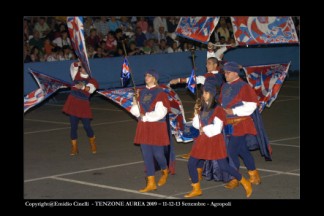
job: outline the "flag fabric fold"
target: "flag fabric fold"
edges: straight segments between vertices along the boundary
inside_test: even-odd
[[[91,72],[88,58],[87,53],[85,41],[84,30],[83,21],[83,17],[79,16],[80,17],[67,17],[67,24],[69,33],[71,40],[72,45],[76,54],[81,62],[87,73],[91,76],[92,76]]]
[[[122,87],[126,87],[129,83],[131,77],[129,63],[128,64],[128,60],[125,56],[122,66],[121,75],[120,80],[121,78],[121,83]]]
[[[190,77],[189,78],[187,85],[188,89],[193,93],[195,93],[196,84],[196,80],[195,73],[194,69],[192,69],[192,72]]]
[[[30,72],[35,79],[39,87],[39,88],[26,95],[24,98],[24,113],[31,108],[42,102],[58,90],[62,88],[67,88],[71,86],[72,85],[68,82],[64,81],[39,72],[34,71],[36,70],[29,69]]]
[[[31,108],[35,106],[41,102],[45,99],[45,95],[44,91],[40,88],[37,89],[31,92],[24,97],[24,113]]]
[[[177,35],[190,39],[207,44],[209,40],[211,35],[215,28],[218,22],[220,17],[218,16],[208,16],[200,17],[189,16],[185,17],[181,17],[175,32]]]

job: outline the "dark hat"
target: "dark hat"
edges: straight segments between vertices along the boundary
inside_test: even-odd
[[[211,95],[215,96],[216,94],[216,85],[217,81],[215,77],[210,77],[206,78],[203,88],[205,90],[203,91],[210,92]]]
[[[238,64],[235,62],[228,62],[224,64],[223,70],[225,71],[229,71],[233,72],[240,73],[240,69]]]
[[[156,81],[157,80],[159,79],[159,75],[157,71],[153,69],[150,69],[146,71],[145,75],[148,74],[153,75],[151,76],[155,77]]]

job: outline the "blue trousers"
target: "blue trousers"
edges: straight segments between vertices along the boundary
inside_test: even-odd
[[[197,183],[198,181],[198,173],[197,168],[202,168],[205,160],[199,159],[192,157],[190,157],[188,163],[188,167],[189,173],[192,183]],[[226,172],[233,176],[240,181],[242,179],[242,175],[235,169],[229,165],[228,157],[223,159],[217,160],[219,167],[222,171]]]
[[[78,137],[77,133],[79,120],[83,123],[83,126],[86,132],[88,137],[91,138],[94,136],[94,133],[92,128],[90,124],[90,119],[88,118],[81,118],[74,116],[70,115],[70,121],[71,127],[70,136],[72,140],[74,140],[78,138]]]
[[[229,156],[230,156],[234,163],[236,168],[239,169],[240,165],[239,156],[241,157],[244,163],[248,170],[255,170],[256,168],[255,164],[254,159],[248,148],[246,143],[245,136],[230,136],[227,148]]]
[[[201,159],[198,159],[190,156],[189,160],[188,161],[188,169],[189,173],[192,183],[197,183],[198,181],[198,173],[197,168],[203,168],[203,167],[205,160]]]
[[[158,164],[163,170],[167,168],[167,162],[166,158],[164,154],[164,146],[157,146],[144,144],[140,144],[144,162],[146,168],[146,172],[147,176],[154,176],[155,172],[155,163],[154,158]]]

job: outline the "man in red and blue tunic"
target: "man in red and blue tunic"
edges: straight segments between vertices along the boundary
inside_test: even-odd
[[[200,84],[204,85],[205,81],[207,81],[209,78],[216,79],[216,88],[217,92],[216,95],[216,99],[218,99],[220,91],[221,86],[224,82],[224,78],[223,74],[219,73],[218,69],[219,63],[219,62],[216,57],[211,57],[207,59],[206,65],[207,73],[204,74],[196,77],[196,81],[197,85]],[[188,83],[189,77],[185,78],[181,78],[173,79],[170,81],[170,84],[187,83]]]
[[[91,126],[90,121],[93,117],[90,107],[89,97],[99,86],[97,81],[89,76],[85,70],[81,65],[81,62],[75,62],[71,64],[70,71],[72,79],[74,84],[71,88],[71,92],[66,101],[63,108],[63,112],[69,115],[70,117],[71,130],[70,133],[72,148],[70,155],[73,156],[78,154],[78,150],[77,139],[78,137],[77,132],[79,120],[83,123],[84,128],[89,138],[91,148],[91,152],[94,154],[96,153],[96,149],[95,136],[93,130]]]
[[[157,83],[159,76],[155,70],[148,70],[145,75],[145,79],[146,87],[134,96],[133,100],[133,104],[130,112],[139,119],[138,121],[134,143],[140,145],[146,169],[147,181],[146,187],[138,191],[145,193],[146,192],[157,189],[155,179],[155,160],[162,171],[162,175],[158,182],[158,186],[161,186],[165,184],[167,180],[169,171],[166,157],[164,153],[164,147],[170,145],[170,140],[168,128],[166,120],[166,116],[170,110],[169,100],[167,94],[159,87]]]
[[[226,120],[226,114],[222,107],[217,105],[215,98],[216,93],[215,84],[207,81],[203,88],[202,103],[195,105],[195,116],[193,120],[193,127],[194,127],[200,130],[200,135],[195,139],[188,162],[188,170],[191,178],[193,189],[191,192],[185,195],[186,198],[198,196],[202,194],[200,186],[200,182],[202,179],[202,168],[205,160],[216,160],[222,172],[225,172],[231,175],[242,184],[246,192],[246,196],[250,197],[252,193],[251,183],[247,180],[234,168],[230,165],[227,157],[226,146],[223,134],[222,133],[223,124]]]
[[[230,157],[238,170],[240,165],[239,158],[240,156],[248,170],[250,178],[249,181],[253,184],[260,184],[261,180],[255,165],[254,159],[249,150],[246,139],[248,135],[256,135],[257,133],[251,114],[255,111],[259,103],[255,91],[251,88],[249,84],[245,82],[239,77],[240,67],[236,62],[227,62],[224,66],[225,77],[227,82],[223,84],[221,91],[220,99],[221,105],[224,109],[226,113],[225,133],[226,133],[228,140],[228,144],[227,148]],[[231,189],[236,188],[239,184],[238,179],[233,179],[224,187]]]
[[[219,73],[218,69],[219,67],[219,62],[217,58],[215,57],[211,57],[207,59],[206,66],[207,71],[204,75],[196,76],[196,81],[197,85],[199,84],[204,85],[204,83],[210,80],[215,83],[216,87],[216,96],[215,98],[218,102],[221,87],[224,82],[224,78],[223,74]],[[173,79],[170,82],[172,85],[180,83],[188,83],[189,77],[185,78],[181,78]],[[181,156],[181,157],[185,159],[189,159],[190,154],[185,154]]]

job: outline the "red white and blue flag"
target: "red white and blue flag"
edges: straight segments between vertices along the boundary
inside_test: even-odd
[[[42,102],[54,93],[59,89],[63,88],[67,88],[71,86],[71,84],[67,82],[47,75],[39,72],[34,71],[36,70],[29,69],[31,74],[32,74],[36,81],[39,87],[39,88],[26,95],[24,98],[24,113],[31,108]]]
[[[91,76],[91,72],[88,58],[87,53],[84,35],[83,18],[83,17],[79,16],[81,17],[67,17],[67,24],[72,44],[73,47],[76,54],[81,62],[87,73]]]
[[[175,32],[177,34],[180,36],[194,40],[200,42],[207,44],[209,40],[211,35],[215,28],[218,22],[220,17],[218,16],[208,16],[200,17],[189,16],[185,17],[181,17]]]
[[[258,97],[259,103],[260,101],[259,112],[261,113],[265,107],[265,106],[270,107],[271,105],[277,97],[280,89],[284,81],[288,71],[290,63],[284,64],[278,64],[264,65],[244,67],[243,68],[245,71],[247,79],[250,85],[255,91]]]
[[[191,76],[190,76],[187,84],[188,84],[187,86],[189,90],[193,93],[195,93],[196,85],[196,83],[195,72],[193,68],[192,71]]]
[[[121,76],[121,83],[122,87],[126,87],[129,83],[129,81],[131,77],[129,64],[127,59],[125,56],[124,61],[122,65]]]
[[[298,43],[298,38],[296,30],[293,22],[291,17],[270,17],[236,16],[231,17],[233,29],[233,33],[236,40],[240,45],[247,45],[270,44],[293,43]]]
[[[31,92],[24,97],[24,113],[29,109],[33,107],[41,102],[45,99],[45,95],[43,90],[40,88],[37,89]]]
[[[183,132],[186,124],[184,112],[181,100],[180,99],[176,92],[164,84],[158,85],[167,93],[171,108],[171,113],[169,113],[169,118],[171,129],[172,134],[174,134],[177,142],[189,142],[193,140],[192,138],[188,138],[183,136]],[[113,101],[125,109],[129,112],[131,108],[133,99],[134,91],[133,87],[128,87],[126,88],[115,89],[107,90],[98,90],[97,92],[102,95]],[[137,89],[141,90],[146,86],[137,86]]]

